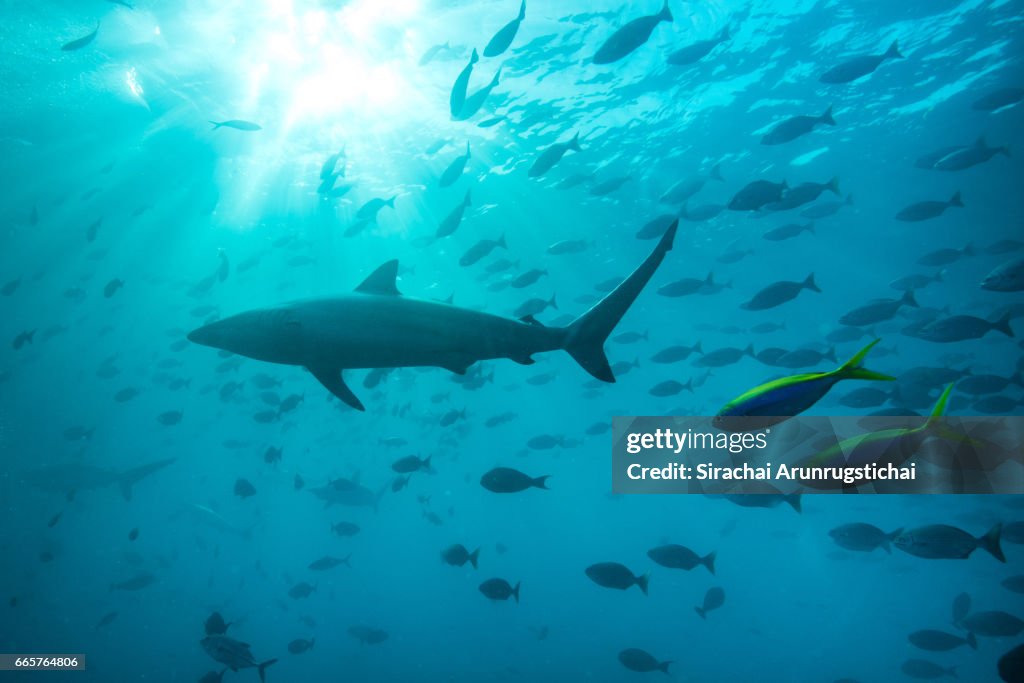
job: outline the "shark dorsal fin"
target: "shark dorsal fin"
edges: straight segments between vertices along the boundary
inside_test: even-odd
[[[398,270],[398,260],[396,259],[385,263],[372,272],[354,291],[362,293],[382,295],[399,295],[401,294],[397,288],[396,281]]]

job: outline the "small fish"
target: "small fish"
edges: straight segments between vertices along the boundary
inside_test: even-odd
[[[500,29],[490,40],[485,47],[483,53],[487,57],[494,57],[499,56],[505,52],[511,44],[515,37],[519,29],[521,22],[525,19],[526,13],[526,1],[522,0],[519,11],[518,16]]]
[[[472,205],[470,190],[467,190],[463,200],[453,209],[449,213],[441,222],[435,234],[435,238],[443,238],[451,235],[457,230],[461,223],[466,208]]]
[[[537,488],[547,490],[546,481],[550,475],[545,475],[538,477],[531,477],[515,469],[502,467],[498,467],[489,471],[482,476],[480,482],[484,488],[495,493],[516,493],[532,488]]]
[[[288,594],[292,599],[296,599],[307,598],[316,590],[316,586],[311,585],[306,582],[300,582],[289,589]]]
[[[859,552],[871,552],[878,548],[882,548],[887,553],[891,553],[891,544],[903,531],[902,527],[888,534],[874,525],[864,523],[851,523],[838,526],[829,531],[829,535],[837,545],[847,550]]]
[[[952,207],[964,208],[964,205],[962,201],[960,192],[958,190],[947,202],[930,200],[919,202],[906,207],[896,214],[895,219],[906,222],[918,222],[936,218],[943,214],[947,208]]]
[[[224,127],[250,132],[262,130],[261,126],[252,122],[244,120],[233,119],[220,122],[212,121],[208,121],[214,126],[214,130]]]
[[[767,286],[756,294],[748,301],[740,305],[744,310],[759,311],[774,308],[795,299],[800,292],[805,289],[819,293],[821,292],[814,280],[814,275],[812,272],[803,282],[780,281]]]
[[[967,559],[976,549],[981,548],[1001,562],[1006,562],[1000,543],[1001,525],[997,524],[981,537],[976,538],[959,528],[943,524],[936,524],[905,530],[893,540],[893,544],[901,550],[914,556],[926,559]]]
[[[299,639],[292,640],[287,646],[290,653],[296,655],[304,653],[313,648],[315,642],[315,638],[309,640]]]
[[[821,83],[832,84],[839,84],[852,82],[873,73],[885,60],[903,58],[898,47],[898,41],[893,41],[885,53],[878,55],[870,55],[854,57],[825,72],[819,79]]]
[[[130,530],[128,534],[128,540],[134,542],[138,537],[139,533],[139,529],[137,527]]]
[[[331,525],[331,531],[341,537],[350,537],[354,536],[360,532],[360,527],[352,522],[342,521]]]
[[[467,142],[465,155],[461,155],[451,162],[442,174],[438,183],[440,187],[447,187],[453,184],[463,175],[465,167],[471,156],[470,144]]]
[[[626,668],[632,671],[643,673],[658,671],[669,674],[669,666],[673,663],[670,661],[661,662],[646,651],[636,648],[629,648],[619,652],[618,657],[621,664]]]
[[[644,595],[648,595],[649,579],[649,573],[641,576],[635,576],[632,571],[622,564],[613,562],[602,562],[590,566],[585,569],[585,574],[595,583],[603,587],[625,590],[634,585],[638,586]]]
[[[703,565],[713,576],[715,573],[715,565],[716,553],[712,552],[702,557],[687,547],[675,544],[668,544],[651,549],[647,553],[648,557],[656,563],[664,567],[688,571]]]
[[[469,62],[462,70],[454,83],[450,93],[450,114],[453,119],[459,115],[465,103],[467,90],[474,66],[479,60],[479,56],[477,50],[473,49]]]
[[[114,278],[105,285],[104,290],[104,294],[105,298],[110,298],[124,285],[124,281],[117,278]]]
[[[762,137],[761,145],[777,145],[787,143],[811,132],[818,125],[836,126],[836,123],[832,115],[831,105],[821,116],[797,116],[783,120]]]
[[[350,560],[350,556],[343,558],[338,558],[330,556],[325,556],[316,560],[308,565],[308,569],[315,571],[325,571],[343,565],[351,568]]]
[[[238,478],[234,485],[233,491],[235,495],[243,499],[256,495],[256,489],[249,481],[243,478]]]
[[[532,178],[540,177],[558,163],[568,151],[581,152],[578,131],[569,142],[552,144],[541,153],[528,171],[528,176]]]
[[[1010,87],[991,92],[981,97],[973,102],[971,108],[976,111],[994,112],[1009,106],[1015,105],[1024,99],[1024,88],[1016,87]]]
[[[674,20],[666,0],[660,12],[654,15],[644,16],[630,21],[621,27],[603,43],[593,58],[593,63],[600,65],[613,63],[624,58],[648,41],[653,31],[661,21],[670,22]]]
[[[720,608],[724,603],[725,599],[725,593],[723,589],[718,587],[713,587],[708,589],[704,597],[703,604],[699,607],[695,607],[695,610],[702,619],[706,619],[707,612]]]
[[[97,623],[93,629],[99,629],[109,625],[115,621],[118,615],[118,611],[112,611],[104,615]]]
[[[99,23],[97,22],[96,28],[89,34],[77,39],[71,41],[65,44],[61,48],[61,50],[66,52],[80,50],[93,42],[98,33]]]
[[[459,567],[463,566],[468,562],[472,565],[474,569],[478,568],[478,560],[480,549],[478,548],[471,553],[461,544],[455,544],[442,551],[441,556],[443,562],[450,565]]]
[[[493,578],[482,582],[479,586],[480,592],[488,598],[494,601],[507,601],[511,596],[518,604],[520,597],[520,588],[521,584],[517,582],[514,587],[509,582],[504,579],[498,578]]]
[[[166,411],[157,416],[157,420],[161,425],[168,426],[173,426],[179,424],[183,417],[183,411],[177,410],[169,410],[171,411]]]

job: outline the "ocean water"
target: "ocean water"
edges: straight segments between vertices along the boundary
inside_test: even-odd
[[[1004,564],[981,548],[961,560],[929,560],[892,548],[860,553],[839,547],[828,534],[837,525],[866,521],[886,531],[949,523],[975,536],[1024,519],[1020,498],[990,496],[803,496],[799,506],[745,507],[705,496],[612,496],[608,426],[615,415],[715,415],[726,402],[773,377],[834,369],[878,337],[864,364],[897,382],[841,382],[808,412],[820,415],[926,414],[951,382],[950,415],[1021,415],[1022,111],[1022,2],[965,0],[668,3],[674,21],[626,30],[636,48],[610,64],[593,63],[603,44],[631,20],[658,13],[659,2],[531,1],[506,51],[475,63],[467,88],[475,113],[459,107],[457,79],[467,64],[518,11],[516,2],[431,0],[91,2],[3,3],[0,48],[0,282],[1,614],[0,653],[84,653],[87,671],[44,674],[59,680],[192,682],[227,668],[201,647],[213,611],[231,623],[225,636],[249,644],[268,681],[631,681],[665,676],[628,670],[618,656],[629,647],[645,650],[681,681],[898,682],[928,675],[905,664],[920,658],[973,683],[1000,681],[996,662],[1023,637],[977,635],[978,646],[928,653],[907,638],[923,628],[968,636],[951,611],[955,596],[969,593],[972,613],[999,610],[1024,618],[1021,596],[1002,584],[1022,571],[1021,533],[1003,535]],[[556,328],[584,313],[655,250],[659,233],[680,214],[674,245],[604,345],[617,382],[599,382],[562,351],[536,353],[534,365],[485,358],[460,376],[441,368],[352,369],[343,377],[366,411],[345,406],[302,368],[233,355],[188,340],[191,330],[247,310],[350,293],[382,263],[399,260],[398,288],[407,296],[512,318],[528,299],[556,302],[535,319]],[[795,187],[837,179],[838,187],[797,208],[725,209],[747,184],[760,179]],[[748,356],[714,368],[699,360],[718,349],[819,351],[810,362],[785,368]],[[874,300],[902,296],[893,281],[921,275],[910,304],[866,324],[841,325],[840,318]],[[715,555],[714,572],[660,567],[646,553],[668,542]],[[481,477],[497,465],[548,478],[546,487],[499,495],[481,486]],[[598,586],[584,571],[599,562],[616,562],[649,579],[649,593]],[[762,311],[743,306],[772,282],[802,282],[813,272],[817,288]],[[900,53],[849,83],[822,82],[822,75],[860,56],[884,54],[894,40]],[[793,116],[819,116],[831,105],[833,120],[779,145],[761,139]],[[765,239],[773,228],[813,222],[801,213],[853,196],[851,202],[788,240]],[[936,341],[936,324],[968,314],[1005,327],[968,330],[956,341]],[[946,202],[958,191],[963,205],[918,222],[895,217],[917,201]],[[730,36],[690,65],[671,64],[669,55],[728,30]],[[520,584],[518,600],[488,600],[478,586],[493,577]],[[579,148],[536,177],[543,152],[578,135]],[[441,552],[457,543],[479,552],[478,568],[442,563]],[[432,460],[399,488],[392,464],[409,454]],[[665,286],[710,274],[717,285],[674,297]],[[459,262],[475,243],[503,238],[505,244],[470,266]],[[651,360],[669,346],[700,344],[701,351],[672,364]],[[992,269],[1016,262],[1016,285],[982,287]],[[670,187],[691,178],[705,179],[686,201],[663,200]],[[724,589],[725,604],[701,618],[695,610],[711,587]],[[429,342],[418,326],[390,343],[419,349]],[[438,181],[469,144],[470,158],[448,187]],[[326,505],[313,491],[338,494],[347,485],[350,505]],[[688,386],[667,397],[650,391],[668,379]],[[545,273],[524,288],[509,282],[536,267]],[[225,681],[259,679],[250,667],[222,674]],[[367,201],[395,197],[368,222]],[[309,566],[324,556],[348,561],[324,571]],[[956,386],[979,375],[995,375],[967,393]],[[470,202],[453,232],[451,213],[469,194]],[[341,521],[359,526],[351,537],[331,531]],[[295,639],[315,641],[306,653],[288,650]],[[372,316],[343,334],[378,327]],[[501,70],[492,92],[473,98]],[[848,397],[868,387],[885,395]],[[1003,107],[984,101],[1003,90]]]

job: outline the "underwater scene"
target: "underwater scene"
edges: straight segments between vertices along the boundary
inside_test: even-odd
[[[114,682],[481,681],[896,683],[915,680],[1024,681],[1024,497],[1013,495],[830,495],[770,488],[740,495],[612,493],[612,426],[615,416],[689,416],[728,433],[744,417],[906,417],[920,443],[961,439],[934,426],[944,416],[1011,419],[1024,414],[1024,67],[1024,4],[1018,0],[640,0],[43,0],[3,3],[0,30],[0,449],[4,462],[0,484],[0,678]],[[1007,450],[1004,464],[1020,475],[1020,451]]]

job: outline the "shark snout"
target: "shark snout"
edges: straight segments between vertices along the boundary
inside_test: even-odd
[[[218,323],[207,324],[193,330],[187,334],[187,339],[194,343],[207,346],[219,347],[218,340],[220,336],[218,333]]]

